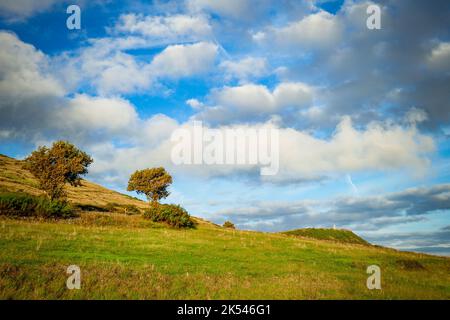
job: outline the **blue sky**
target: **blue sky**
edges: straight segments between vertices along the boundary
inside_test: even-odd
[[[431,6],[422,1],[334,1],[318,0],[296,1],[245,0],[125,1],[4,1],[0,3],[0,152],[21,159],[38,146],[60,139],[67,139],[93,155],[94,161],[87,178],[122,192],[126,189],[127,179],[134,170],[164,165],[174,177],[171,195],[163,201],[183,204],[191,214],[220,223],[228,219],[243,229],[277,231],[306,227],[337,227],[351,229],[375,243],[403,249],[450,255],[450,145],[449,141],[450,115],[450,3],[438,0]],[[171,159],[171,134],[178,129],[191,128],[193,121],[201,121],[208,129],[253,128],[268,126],[278,129],[280,140],[280,171],[275,177],[260,177],[258,167],[190,165],[175,166]],[[81,8],[81,30],[68,30],[66,7],[75,3]],[[368,6],[376,4],[381,10],[381,29],[369,30],[366,25]]]

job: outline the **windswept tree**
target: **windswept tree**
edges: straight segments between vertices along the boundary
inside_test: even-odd
[[[167,189],[172,182],[172,178],[170,174],[166,172],[165,168],[160,167],[156,168],[153,168],[135,171],[131,176],[128,183],[127,191],[135,191],[140,194],[145,194],[148,200],[151,202],[152,206],[157,206],[159,200],[165,198],[170,194]]]
[[[41,189],[45,191],[51,200],[58,199],[65,199],[66,193],[63,186],[68,183],[74,186],[81,186],[81,176],[88,173],[87,167],[94,161],[89,155],[75,147],[74,145],[66,141],[57,141],[53,143],[51,148],[41,146],[29,156],[25,160],[24,167],[30,171],[37,179]]]
[[[230,221],[225,221],[223,225],[224,228],[235,229],[235,225]]]

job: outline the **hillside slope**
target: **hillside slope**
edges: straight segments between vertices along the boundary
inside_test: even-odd
[[[319,239],[324,233],[318,232],[305,236],[305,231],[297,230],[297,235],[230,230],[202,221],[196,229],[180,230],[152,222],[139,215],[128,216],[118,213],[81,212],[80,217],[68,220],[50,221],[30,219],[12,219],[0,216],[0,299],[450,299],[450,259],[422,254],[403,252],[359,243],[336,241],[343,236],[333,235],[333,241]],[[84,180],[82,188],[70,188],[69,199],[76,203],[103,205],[111,202],[132,204],[144,207],[145,203]],[[0,157],[0,191],[19,191],[39,194],[34,179],[20,167],[20,162],[11,158]],[[382,290],[368,290],[366,286],[367,275],[366,270],[369,265],[377,265],[381,268]],[[72,264],[81,268],[81,290],[66,289],[67,269]]]
[[[369,245],[369,243],[351,231],[350,230],[338,229],[311,228],[305,228],[303,229],[299,229],[283,232],[281,233],[288,235],[308,238],[322,240],[328,240],[343,243],[359,244],[364,245]]]
[[[148,208],[148,203],[134,197],[111,190],[90,181],[83,179],[80,187],[74,187],[67,184],[66,187],[68,199],[73,204],[95,211],[103,211],[108,204],[114,204],[122,206],[129,205],[133,205],[142,210]],[[22,165],[22,161],[12,158],[0,154],[0,192],[22,192],[34,195],[41,195],[45,193],[38,188],[38,182],[28,170],[23,169]],[[212,224],[200,218],[193,217],[196,222],[200,224]]]
[[[92,182],[86,180],[82,180],[82,186],[78,187],[66,186],[68,195],[68,200],[75,204],[98,206],[101,207],[113,202],[123,205],[134,205],[142,209],[146,207],[146,203],[136,198],[110,190]],[[22,161],[11,158],[0,154],[0,192],[23,192],[35,195],[39,195],[44,193],[38,187],[38,183],[29,171],[22,168]]]

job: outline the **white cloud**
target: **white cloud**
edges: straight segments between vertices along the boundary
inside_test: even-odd
[[[154,58],[151,64],[150,68],[155,75],[162,77],[166,77],[175,78],[191,76],[205,73],[210,70],[215,60],[218,49],[217,45],[207,42],[200,42],[195,44],[183,45],[175,45],[169,46],[156,56]]]
[[[292,106],[303,107],[309,105],[312,101],[313,93],[313,89],[309,86],[303,83],[295,82],[297,83],[290,82],[286,82],[278,85],[273,92],[273,97],[277,108],[289,107]]]
[[[73,52],[65,52],[54,59],[56,65],[55,70],[62,82],[66,83],[74,90],[79,86],[86,86],[94,88],[96,92],[102,95],[139,92],[150,88],[154,80],[148,69],[149,61],[141,61],[134,56],[123,51],[136,48],[144,48],[148,47],[148,42],[144,39],[130,36],[121,38],[102,38],[89,40],[90,45]]]
[[[204,120],[223,123],[233,120],[247,120],[254,116],[256,120],[281,112],[287,108],[294,108],[299,109],[307,107],[312,103],[313,95],[313,88],[304,83],[297,82],[293,83],[280,83],[272,92],[265,85],[249,84],[233,87],[225,87],[221,89],[213,90],[209,98],[212,106],[203,108],[203,111],[197,117]]]
[[[126,177],[130,170],[149,165],[164,165],[178,173],[207,175],[230,174],[243,170],[255,174],[258,168],[229,166],[222,168],[212,166],[188,167],[174,167],[170,160],[171,146],[170,133],[177,128],[184,127],[189,128],[189,123],[181,124],[166,116],[160,115],[147,119],[140,119],[133,105],[125,99],[114,97],[109,98],[77,95],[72,98],[63,98],[64,91],[50,75],[46,73],[47,58],[33,47],[22,42],[13,35],[2,32],[0,36],[2,43],[0,50],[0,64],[4,79],[0,82],[2,117],[2,132],[7,132],[9,137],[12,129],[26,133],[22,126],[29,130],[32,125],[36,132],[54,129],[59,137],[70,136],[72,140],[80,141],[94,151],[94,158],[99,159],[95,173]],[[218,129],[258,128],[262,126],[270,126],[279,130],[280,156],[280,171],[278,175],[271,177],[272,181],[284,181],[312,179],[328,175],[366,170],[388,170],[410,168],[417,174],[424,172],[429,164],[428,156],[434,149],[433,139],[417,131],[415,123],[423,120],[423,113],[414,110],[407,114],[405,126],[386,123],[374,122],[363,129],[356,129],[348,117],[342,120],[330,138],[318,138],[304,131],[279,126],[273,122],[262,122],[244,126],[219,126]],[[281,83],[271,91],[265,86],[249,84],[236,87],[225,87],[211,94],[211,99],[234,114],[240,113],[253,115],[277,113],[284,108],[292,107],[306,110],[312,100],[312,88],[302,83]],[[175,68],[180,59],[179,53],[166,56],[164,51],[159,67],[165,64],[169,65],[169,73],[182,70],[181,75],[191,74],[192,70],[185,61]],[[176,51],[195,48],[194,53],[204,52],[209,44],[202,43],[176,47]],[[199,107],[203,112],[209,108],[192,99],[189,104]],[[127,147],[115,147],[111,141],[116,141]],[[49,104],[56,97],[59,105],[53,103]],[[15,105],[5,102],[18,101]],[[24,118],[29,124],[22,123]],[[214,45],[210,51],[215,52]]]
[[[213,92],[212,96],[217,105],[221,105],[228,109],[235,109],[240,111],[253,113],[257,112],[269,113],[277,111],[277,104],[271,92],[264,85],[248,84],[235,87],[224,87],[223,89]]]
[[[200,42],[191,44],[175,45],[168,46],[149,61],[143,60],[122,51],[128,49],[138,47],[146,47],[146,41],[139,38],[130,37],[113,39],[109,38],[93,40],[91,46],[80,50],[77,56],[69,55],[61,57],[59,63],[62,69],[61,78],[66,74],[71,74],[73,79],[77,78],[78,83],[86,83],[95,88],[100,95],[119,94],[127,94],[149,90],[158,86],[158,82],[165,78],[176,79],[204,74],[210,70],[214,63],[218,49],[216,45],[208,42]]]
[[[436,69],[440,71],[450,71],[450,42],[442,42],[433,48],[429,56],[428,57],[428,64],[434,69]]]
[[[196,110],[198,110],[200,109],[204,106],[203,103],[196,99],[189,99],[186,101],[186,105],[187,104],[192,108]]]
[[[372,123],[364,129],[359,129],[354,128],[349,118],[344,118],[337,127],[335,133],[327,138],[318,138],[307,132],[288,128],[282,128],[271,122],[248,125],[231,125],[214,127],[212,132],[222,131],[224,135],[227,130],[242,130],[268,128],[276,129],[279,133],[279,173],[273,176],[265,176],[261,178],[265,181],[280,183],[317,180],[322,178],[362,171],[388,172],[392,170],[403,170],[411,175],[419,175],[426,172],[430,163],[429,156],[434,150],[435,146],[431,137],[419,133],[414,125],[403,127],[399,125],[383,123]],[[131,147],[119,148],[115,151],[104,155],[93,155],[105,160],[103,166],[97,168],[97,173],[108,173],[115,172],[124,179],[129,172],[144,165],[162,165],[175,174],[197,177],[205,177],[224,176],[239,173],[246,173],[250,175],[259,176],[259,167],[255,165],[174,165],[171,160],[171,152],[174,144],[170,140],[170,136],[173,130],[181,128],[193,133],[193,124],[189,122],[179,124],[173,119],[160,115],[152,118],[139,126],[143,138]],[[250,153],[256,151],[246,145],[246,153],[250,158]],[[213,128],[204,125],[203,130],[208,131]],[[128,158],[136,159],[136,163],[129,163]]]
[[[132,129],[137,125],[138,120],[138,116],[133,105],[126,100],[119,98],[112,98],[92,97],[85,95],[77,95],[69,100],[66,107],[61,109],[61,122],[66,127],[72,127],[76,130],[88,130],[86,131],[106,130],[110,133],[123,133]]]
[[[416,108],[412,108],[406,113],[405,118],[406,122],[414,125],[425,121],[426,119],[427,121],[427,116],[426,112],[420,109]]]
[[[229,60],[223,61],[219,66],[224,72],[225,79],[228,80],[238,79],[242,82],[248,82],[249,80],[259,78],[267,74],[268,70],[268,65],[266,59],[264,58],[247,57],[240,60],[235,61]]]
[[[334,134],[328,139],[319,139],[307,133],[288,128],[280,130],[280,166],[282,173],[274,179],[285,179],[291,177],[315,178],[323,174],[342,173],[369,170],[383,171],[388,170],[408,168],[412,169],[415,174],[424,174],[430,163],[426,155],[434,151],[435,147],[432,137],[420,134],[414,126],[405,127],[374,122],[368,125],[365,130],[358,130],[354,128],[349,117],[345,117],[338,125]]]
[[[143,144],[153,146],[158,145],[161,141],[165,141],[169,139],[173,131],[179,127],[179,123],[174,119],[162,114],[157,114],[143,121],[142,126],[142,134],[141,140]]]
[[[0,83],[0,92],[4,103],[20,104],[25,99],[32,99],[37,97],[54,96],[61,96],[65,91],[52,76],[49,72],[49,61],[45,55],[31,45],[25,43],[18,39],[16,35],[6,32],[0,32],[0,68],[1,72]],[[7,97],[12,98],[6,101]]]
[[[196,16],[183,15],[161,16],[145,16],[141,14],[127,14],[121,15],[114,29],[115,32],[124,33],[138,34],[150,39],[159,40],[166,42],[195,41],[203,40],[211,35],[212,29],[206,17],[198,15]]]
[[[49,70],[50,60],[41,52],[31,45],[24,43],[15,35],[11,33],[0,31],[0,118],[0,125],[1,129],[9,133],[7,137],[22,136],[26,135],[30,133],[36,134],[36,130],[47,124],[51,126],[51,121],[48,120],[46,115],[53,112],[60,102],[66,92]]]
[[[343,27],[337,17],[325,11],[320,11],[317,13],[311,14],[297,21],[291,23],[284,27],[269,27],[265,30],[256,32],[253,36],[254,40],[261,43],[272,46],[274,42],[279,46],[286,48],[292,48],[299,47],[309,49],[326,48],[334,45],[341,40]]]
[[[83,61],[82,69],[84,73],[82,74],[89,76],[91,81],[91,85],[95,86],[100,94],[117,93],[131,93],[149,88],[152,82],[152,78],[150,72],[148,71],[145,63],[139,62],[132,56],[121,52],[115,52],[114,54],[104,59],[96,59],[100,57],[87,57]]]

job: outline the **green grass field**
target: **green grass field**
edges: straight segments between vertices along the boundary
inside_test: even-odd
[[[251,232],[227,229],[197,218],[197,228],[185,230],[173,229],[161,224],[153,223],[139,215],[101,212],[82,212],[79,218],[55,221],[31,219],[13,219],[0,216],[0,299],[450,299],[450,258],[403,252],[370,245],[350,231],[322,229],[301,229],[283,234]],[[147,204],[84,180],[82,187],[69,189],[69,199],[72,203],[95,208],[114,203],[144,208]],[[35,181],[20,165],[20,161],[0,156],[0,191],[9,191],[39,194]],[[68,265],[78,265],[81,269],[81,290],[69,290],[66,286]],[[367,290],[367,267],[374,264],[381,268],[381,290]]]
[[[418,254],[400,252],[389,249],[363,245],[294,237],[286,235],[229,230],[204,224],[193,230],[178,230],[151,223],[138,216],[126,217],[116,214],[84,213],[81,217],[70,221],[48,222],[31,220],[21,221],[4,218],[0,220],[0,299],[237,299],[450,299],[450,259]],[[380,266],[382,273],[382,290],[367,290],[366,285],[366,267],[373,264]],[[73,264],[80,266],[82,274],[81,290],[67,290],[65,283],[68,276],[65,272],[67,267]]]

